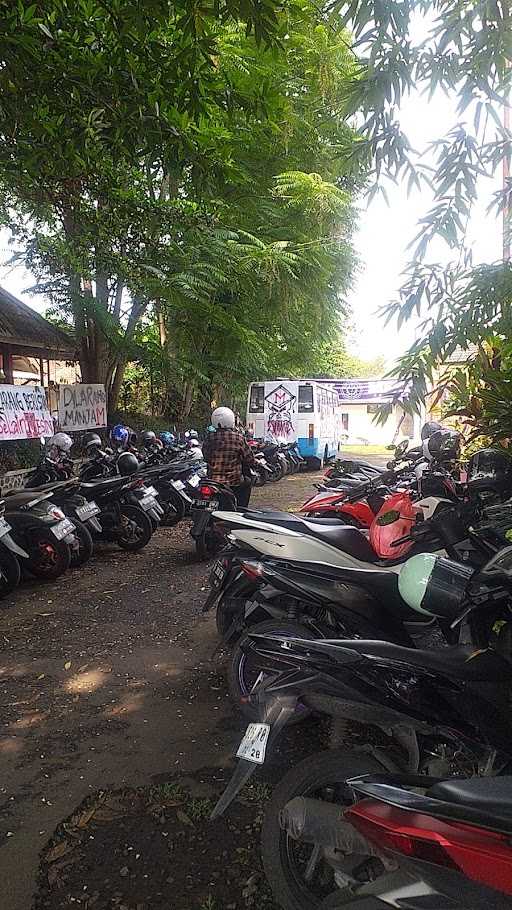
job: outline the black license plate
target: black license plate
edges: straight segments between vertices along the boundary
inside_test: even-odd
[[[221,587],[227,572],[227,569],[221,561],[218,561],[213,568],[210,579],[211,586],[214,588],[218,588]]]

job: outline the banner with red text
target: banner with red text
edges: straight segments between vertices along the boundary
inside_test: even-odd
[[[24,386],[0,384],[0,441],[34,438],[49,437],[54,434],[54,423],[48,408],[45,391],[43,387],[30,385]]]

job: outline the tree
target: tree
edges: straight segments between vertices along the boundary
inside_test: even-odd
[[[198,179],[222,159],[221,140],[208,157],[200,146],[205,137],[200,125],[220,96],[215,63],[219,22],[242,18],[255,43],[272,41],[281,5],[272,0],[204,0],[200,4],[183,0],[108,0],[50,0],[46,4],[0,2],[0,203],[4,221],[28,247],[28,263],[47,278],[45,285],[61,308],[66,309],[75,330],[84,380],[105,381],[115,394],[136,326],[148,307],[147,267],[166,232],[177,218],[187,223],[200,215],[195,208],[173,198],[172,183],[186,161]]]
[[[413,380],[412,408],[424,400],[429,383],[437,381],[440,365],[455,355],[463,366],[451,364],[440,385],[439,393],[454,394],[461,410],[465,376],[469,378],[468,392],[477,376],[486,402],[504,393],[509,380],[505,368],[507,357],[502,355],[510,336],[510,265],[495,263],[473,269],[470,250],[465,249],[466,227],[477,195],[479,177],[493,175],[511,156],[511,134],[499,118],[510,92],[512,46],[508,3],[472,3],[467,0],[424,0],[375,2],[356,0],[348,4],[336,2],[331,7],[343,12],[343,21],[352,28],[360,65],[347,94],[345,113],[362,111],[361,141],[354,151],[372,163],[375,180],[371,192],[385,191],[385,178],[402,182],[407,189],[427,187],[433,191],[433,204],[420,223],[412,245],[413,253],[399,298],[386,308],[387,315],[400,323],[415,313],[422,317],[418,340],[401,360],[393,375]],[[432,93],[442,90],[458,97],[458,119],[448,133],[433,144],[436,159],[433,167],[425,165],[400,128],[399,116],[402,99],[414,88]],[[433,241],[440,238],[454,255],[453,262],[443,266],[427,259]],[[493,202],[496,211],[506,210],[508,231],[512,184],[509,177],[503,189],[496,193]],[[499,364],[501,376],[492,377]]]
[[[149,0],[138,4],[120,0],[106,7],[98,0],[54,0],[45,6],[0,4],[5,28],[0,35],[0,91],[0,132],[6,141],[0,152],[0,186],[4,218],[24,247],[24,255],[59,316],[67,317],[76,334],[84,380],[106,382],[114,408],[127,360],[148,355],[154,370],[156,336],[147,330],[156,318],[164,372],[168,381],[181,381],[181,411],[188,409],[199,383],[212,389],[240,378],[251,361],[269,368],[277,353],[291,360],[294,348],[304,351],[315,327],[326,333],[338,313],[338,288],[346,287],[354,263],[350,242],[352,181],[343,177],[352,134],[335,111],[340,99],[339,77],[346,79],[353,62],[341,33],[312,2],[261,0],[192,3]],[[275,180],[288,167],[297,170]],[[290,328],[291,312],[299,324]]]

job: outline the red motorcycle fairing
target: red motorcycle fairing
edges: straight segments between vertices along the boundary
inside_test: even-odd
[[[416,516],[422,513],[414,504],[409,493],[404,491],[398,491],[388,498],[374,519],[370,527],[370,542],[377,555],[382,559],[388,559],[397,560],[404,556],[414,546],[414,541],[407,541],[397,546],[392,546],[395,541],[410,534],[412,528],[416,521]]]
[[[366,501],[362,500],[358,502],[346,502],[340,498],[340,492],[332,493],[327,493],[321,491],[306,501],[299,510],[300,513],[304,513],[321,517],[326,517],[333,516],[341,521],[344,516],[357,522],[360,527],[369,528],[374,520],[375,514]]]

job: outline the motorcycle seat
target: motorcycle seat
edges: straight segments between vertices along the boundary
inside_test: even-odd
[[[78,478],[69,478],[65,480],[55,481],[29,488],[35,493],[40,492],[49,492],[57,490],[63,490],[78,485],[79,481]],[[11,493],[5,495],[12,495],[12,490]]]
[[[304,525],[312,531],[315,537],[346,553],[360,561],[373,564],[379,562],[379,557],[372,547],[367,537],[359,529],[338,523],[337,525],[330,522],[330,526],[317,524],[318,519],[303,520]]]
[[[130,480],[130,477],[120,476],[114,476],[116,477],[100,478],[96,480],[86,482],[82,481],[79,487],[90,491],[95,490],[101,493],[106,492],[110,489],[115,489],[124,485]]]
[[[373,549],[364,533],[355,527],[342,525],[339,520],[330,518],[308,518],[293,513],[249,510],[242,512],[244,520],[273,523],[286,529],[312,536],[352,556],[361,562],[372,563],[379,563],[379,557]],[[233,520],[234,516],[229,516],[227,520]]]
[[[466,645],[428,650],[412,649],[386,642],[356,640],[349,643],[345,641],[339,642],[340,650],[357,652],[363,656],[402,664],[460,680],[471,682],[481,681],[502,682],[512,676],[512,665],[499,654],[489,649],[479,651],[472,646]],[[336,645],[336,641],[329,641],[330,646]],[[335,652],[330,652],[335,658]]]
[[[467,780],[461,779],[446,780],[436,784],[428,790],[428,796],[450,803],[466,807],[501,817],[505,815],[509,817],[512,827],[512,777],[504,776],[500,777],[472,778]]]
[[[43,491],[35,489],[27,489],[29,490],[15,491],[10,491],[5,494],[5,512],[13,511],[31,502],[41,501],[49,498],[49,491]]]

